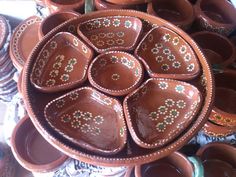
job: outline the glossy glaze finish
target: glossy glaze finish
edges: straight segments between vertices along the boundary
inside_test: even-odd
[[[69,10],[71,10],[80,11],[84,6],[85,1],[83,0],[45,0],[45,3],[46,5],[49,9],[51,13],[58,11]]]
[[[150,2],[152,0],[106,0],[106,1],[114,4],[125,5],[140,4],[142,4]]]
[[[228,35],[235,29],[236,25],[236,20],[235,18],[236,14],[235,7],[227,0],[198,0],[194,6],[199,26],[200,29],[219,33],[224,35]]]
[[[194,52],[187,42],[177,34],[171,30],[167,28],[163,27],[156,27],[151,30],[147,34],[143,39],[138,46],[135,51],[135,56],[140,59],[143,63],[150,77],[166,78],[170,78],[184,80],[189,80],[195,78],[199,74],[200,70],[199,62]]]
[[[141,21],[137,18],[128,16],[111,16],[109,17],[104,17],[90,20],[82,23],[78,25],[78,29],[77,31],[80,36],[91,46],[99,53],[106,52],[104,51],[119,50],[125,50],[123,51],[131,50],[135,47],[141,31],[142,29],[142,25]]]
[[[60,32],[62,33],[57,33],[54,37],[50,39],[47,43],[42,49],[33,67],[31,77],[31,83],[38,89],[44,92],[55,92],[68,89],[73,88],[79,85],[84,82],[87,78],[87,73],[88,65],[93,56],[93,51],[75,36],[70,33],[66,32]]]
[[[89,80],[92,85],[98,89],[104,92],[115,96],[119,96],[126,95],[138,87],[142,80],[143,76],[143,69],[141,63],[133,56],[125,52],[113,51],[111,52],[107,52],[100,55],[95,59],[94,59],[89,68],[88,75]]]
[[[200,92],[193,86],[184,82],[177,81],[173,80],[163,79],[149,79],[140,87],[132,93],[127,96],[124,101],[124,108],[126,119],[127,124],[132,137],[135,142],[142,147],[147,148],[163,147],[165,145],[170,142],[185,130],[188,125],[196,119],[196,115],[200,108],[202,100]]]
[[[97,10],[101,10],[116,9],[135,9],[136,6],[134,5],[123,5],[110,3],[105,0],[94,0],[94,3]]]
[[[198,32],[194,33],[191,35],[192,37],[202,49],[207,59],[212,65],[214,67],[217,69],[222,69],[226,67],[231,64],[235,59],[236,52],[234,47],[230,40],[223,36],[214,32],[202,31],[203,32]]]
[[[149,3],[147,8],[147,12],[152,15],[157,16],[166,20],[181,28],[185,30],[189,28],[193,22],[195,18],[195,15],[193,7],[191,3],[187,0],[153,0],[153,1]]]
[[[50,125],[52,127],[59,133],[66,138],[81,147],[89,150],[95,152],[102,154],[115,154],[121,150],[126,143],[127,134],[126,131],[126,127],[122,110],[122,107],[118,101],[103,94],[89,87],[82,87],[54,100],[47,105],[44,112],[46,119]]]
[[[49,144],[38,132],[33,125],[31,121],[28,116],[27,116],[20,120],[20,121],[14,129],[11,139],[12,151],[15,157],[20,164],[25,168],[30,171],[39,172],[48,172],[54,170],[60,166],[60,165],[66,161],[67,157],[67,156],[62,153]]]

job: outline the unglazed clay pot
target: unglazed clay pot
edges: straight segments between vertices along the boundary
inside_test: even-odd
[[[93,51],[75,36],[70,33],[66,32],[60,32],[62,33],[57,33],[54,37],[49,40],[40,53],[34,66],[32,72],[31,77],[31,81],[34,86],[44,92],[55,92],[68,89],[73,88],[79,85],[84,82],[87,78],[87,73],[88,65],[93,56]]]
[[[223,36],[214,32],[202,31],[203,32],[198,32],[194,33],[191,35],[192,37],[202,49],[207,59],[212,65],[215,69],[222,69],[233,63],[236,54],[235,49],[233,45],[230,41],[230,40]]]
[[[187,0],[153,0],[153,1],[149,3],[147,9],[147,13],[152,14],[150,15],[158,16],[164,19],[185,30],[187,30],[191,25],[195,18],[194,10],[192,4]]]
[[[59,133],[66,138],[77,145],[89,150],[102,154],[115,154],[121,150],[126,143],[127,138],[126,127],[125,123],[121,104],[115,99],[109,97],[95,90],[90,87],[82,87],[58,98],[50,102],[46,107],[44,113],[46,119],[50,125],[52,127]]]
[[[235,177],[236,175],[236,148],[230,145],[222,143],[211,143],[209,144],[204,146],[198,150],[197,154],[201,159],[203,161],[204,171],[204,177]]]
[[[188,125],[193,122],[198,111],[201,105],[202,100],[200,92],[193,86],[187,83],[179,81],[167,79],[149,79],[141,86],[136,90],[127,96],[124,101],[124,110],[127,124],[132,137],[135,142],[140,146],[145,148],[149,148],[162,147],[175,138],[182,132],[183,132]]]
[[[51,14],[44,19],[40,25],[40,27],[38,33],[40,39],[42,38],[49,32],[59,25],[75,17],[79,17],[80,15],[79,13],[72,11],[60,11]],[[71,33],[72,32],[76,31],[76,29],[71,29]]]
[[[236,20],[235,15],[236,17],[236,12],[235,8],[233,4],[227,0],[198,0],[194,6],[199,26],[200,29],[219,33],[223,35],[229,35],[236,27]]]
[[[132,1],[128,0],[106,0],[106,1],[114,4],[125,5],[140,4],[142,4],[150,2],[152,0],[130,0]]]
[[[163,177],[203,177],[197,174],[201,173],[202,175],[202,168],[201,163],[196,160],[192,162],[196,163],[194,165],[193,167],[192,163],[187,159],[187,157],[182,154],[178,152],[175,152],[170,155],[164,158],[147,164],[137,165],[135,167],[135,176],[138,177],[154,177],[158,176]]]
[[[84,0],[45,0],[45,3],[46,5],[49,9],[51,13],[58,11],[69,10],[81,11],[81,10],[84,6]]]
[[[27,116],[20,120],[20,121],[14,129],[11,139],[11,145],[12,151],[15,157],[20,164],[25,168],[30,171],[39,172],[47,172],[52,171],[59,167],[60,165],[66,161],[67,157],[67,156],[62,153],[49,144],[38,132],[33,125],[29,117]]]
[[[143,76],[143,69],[141,63],[133,56],[125,52],[111,51],[112,52],[107,52],[100,55],[95,59],[92,62],[89,68],[88,75],[89,80],[92,85],[98,89],[106,93],[116,96],[120,96],[125,95],[129,93],[139,86],[142,80]]]
[[[198,60],[192,49],[185,40],[172,31],[164,27],[156,27],[151,30],[147,34],[143,39],[138,46],[135,51],[135,56],[140,59],[143,63],[150,77],[172,78],[173,79],[188,80],[192,79],[197,76],[200,72],[200,68]]]
[[[85,22],[78,25],[78,29],[77,31],[79,35],[80,36],[91,46],[99,53],[106,52],[104,51],[119,50],[123,50],[127,51],[131,50],[135,47],[141,31],[142,29],[142,23],[138,18],[127,16],[109,16],[111,17],[106,17],[94,19]]]

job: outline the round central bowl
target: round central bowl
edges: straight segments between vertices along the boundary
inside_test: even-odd
[[[162,19],[140,12],[129,10],[108,10],[106,11],[98,11],[83,15],[79,18],[70,20],[59,26],[45,36],[39,44],[35,47],[26,63],[23,74],[23,81],[22,86],[25,105],[33,123],[38,130],[46,139],[49,142],[58,149],[73,158],[93,164],[107,166],[117,166],[132,165],[140,163],[147,163],[166,156],[180,148],[190,141],[190,140],[203,126],[209,116],[214,96],[214,92],[212,72],[206,59],[196,44],[185,32]],[[170,142],[161,147],[150,149],[145,149],[140,147],[134,142],[130,136],[128,135],[127,144],[123,150],[114,155],[100,155],[79,147],[66,139],[49,126],[43,113],[46,105],[47,104],[54,99],[68,92],[61,92],[50,94],[43,93],[36,89],[30,82],[30,76],[34,63],[42,48],[52,36],[59,32],[68,31],[68,27],[71,25],[77,26],[80,24],[92,19],[106,17],[110,16],[130,16],[139,18],[143,24],[143,33],[148,32],[146,30],[153,26],[164,26],[173,31],[185,40],[190,45],[198,60],[201,68],[201,74],[193,81],[203,94],[203,103],[195,118],[190,125],[186,127],[185,131],[183,132]],[[131,51],[132,54],[135,51]]]

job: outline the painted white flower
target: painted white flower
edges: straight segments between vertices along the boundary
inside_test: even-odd
[[[164,90],[168,88],[168,84],[169,83],[165,82],[162,81],[161,83],[160,81],[158,85],[160,89]]]
[[[163,62],[164,59],[163,56],[156,56],[156,61],[159,63]]]
[[[193,71],[195,67],[194,63],[191,64],[187,66],[187,71],[189,72]]]
[[[167,35],[166,33],[163,37],[164,42],[169,42],[171,38],[171,35],[167,33]]]
[[[175,68],[180,68],[181,67],[181,63],[178,61],[176,61],[172,63],[172,66]]]

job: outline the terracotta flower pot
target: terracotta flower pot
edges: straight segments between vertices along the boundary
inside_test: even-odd
[[[45,0],[45,3],[46,5],[49,9],[51,13],[58,11],[67,10],[72,10],[79,11],[83,8],[84,4],[84,0]]]
[[[28,116],[27,116],[20,120],[20,121],[15,128],[12,135],[11,140],[11,146],[13,153],[13,154],[19,163],[25,168],[30,171],[39,172],[47,172],[52,171],[59,167],[60,165],[66,161],[67,157],[67,156],[62,153],[49,144],[38,132],[33,125],[31,121]]]
[[[218,69],[223,69],[229,65],[232,64],[235,59],[236,52],[234,47],[230,40],[223,36],[219,34],[211,32],[205,31],[201,31],[203,32],[198,32],[194,33],[191,35],[192,37],[202,49],[202,50],[206,57],[208,61],[212,64],[213,68]]]
[[[236,166],[236,155],[235,157],[236,148],[230,145],[222,143],[211,143],[209,144],[204,146],[198,150],[197,154],[203,162],[204,172],[204,177],[221,177],[225,176],[234,177],[236,174],[236,170],[235,172]]]
[[[194,6],[199,26],[199,29],[206,30],[219,33],[223,35],[228,35],[235,29],[236,25],[236,20],[235,15],[236,17],[236,12],[235,8],[232,3],[227,0],[198,0]]]
[[[187,0],[153,0],[153,1],[149,3],[147,9],[147,13],[152,14],[150,15],[158,16],[166,20],[183,29],[186,30],[190,27],[195,18],[195,16],[192,4]]]
[[[79,13],[72,11],[61,11],[53,13],[48,16],[41,22],[38,33],[40,39],[41,39],[49,32],[59,25],[75,17],[79,17],[80,15]],[[71,28],[71,32],[75,32],[77,30]]]

